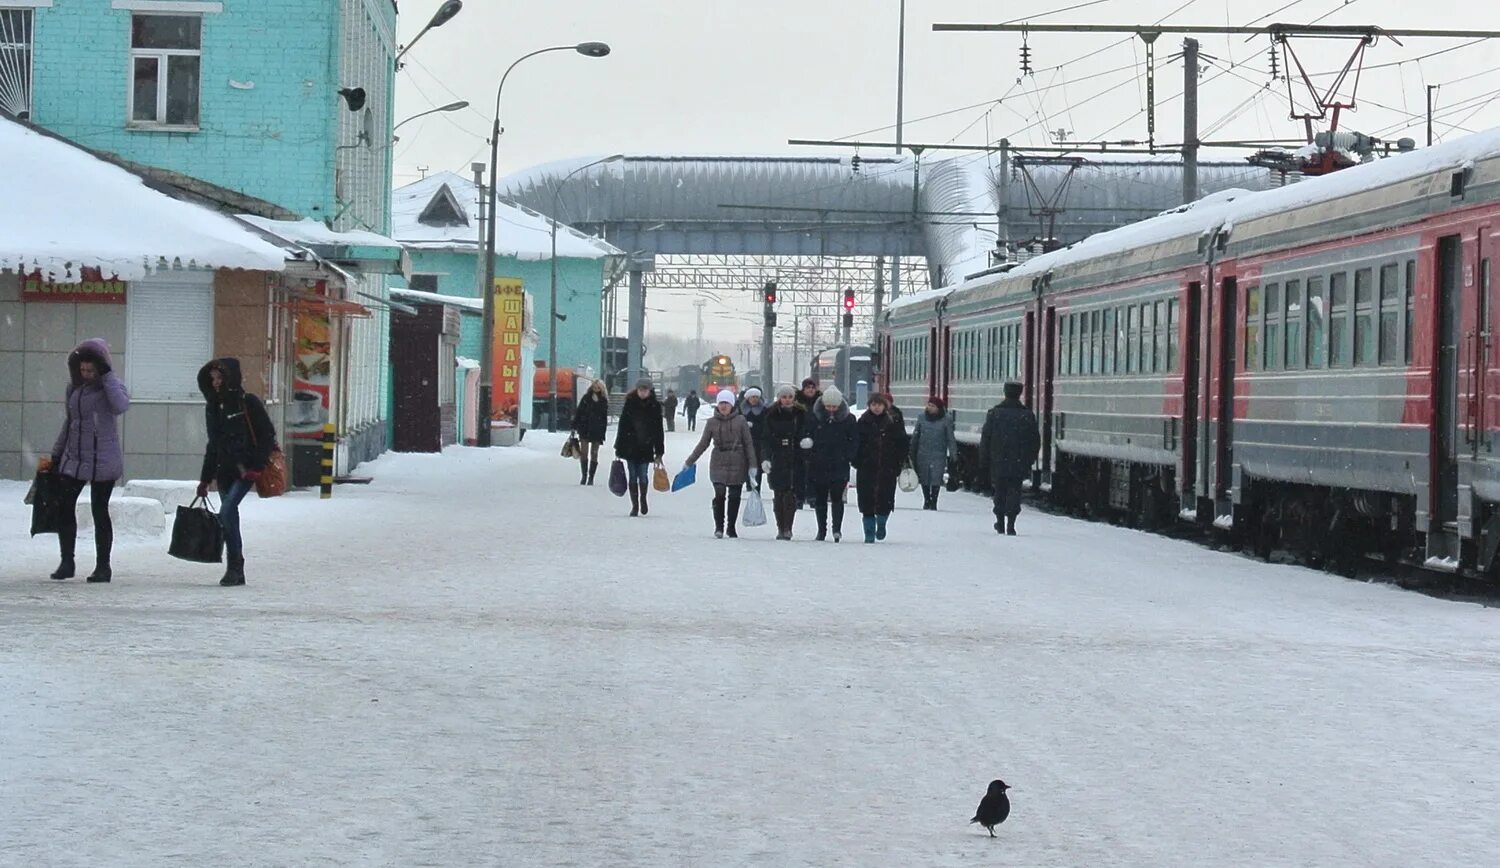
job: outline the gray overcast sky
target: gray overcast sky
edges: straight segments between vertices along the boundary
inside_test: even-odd
[[[487,157],[485,142],[498,78],[512,60],[539,47],[589,40],[609,41],[615,52],[599,61],[561,52],[530,59],[510,76],[502,108],[501,173],[568,156],[619,152],[788,153],[787,138],[837,138],[887,126],[894,121],[898,0],[467,0],[462,14],[418,43],[398,76],[397,119],[461,98],[474,104],[470,111],[426,117],[404,127],[394,158],[397,185],[419,178],[418,167],[468,172],[469,162]],[[1247,24],[1292,0],[1112,0],[1050,17],[1040,14],[1086,0],[908,0],[906,140],[977,142],[1008,136],[1019,143],[1046,144],[1046,130],[1068,129],[1076,139],[1146,137],[1141,42],[1108,35],[1031,34],[1034,74],[1017,86],[1019,34],[932,33],[933,22],[991,22],[1028,17],[1039,22]],[[1475,130],[1500,125],[1500,39],[1417,60],[1419,56],[1464,44],[1461,40],[1409,39],[1401,45],[1382,40],[1367,53],[1366,65],[1406,62],[1366,72],[1359,91],[1365,102],[1343,126],[1386,136],[1403,131],[1422,139],[1425,85],[1441,83],[1439,118]],[[1213,138],[1292,138],[1301,132],[1287,117],[1285,85],[1267,89],[1266,38],[1205,37],[1202,50],[1219,61],[1205,73],[1200,126]],[[1500,29],[1500,4],[1433,0],[1301,0],[1268,20],[1399,27]],[[1180,141],[1181,68],[1166,61],[1182,40],[1169,34],[1158,43],[1158,139]],[[1308,67],[1324,72],[1343,64],[1349,42],[1297,42]],[[401,40],[414,36],[441,0],[401,0]],[[672,302],[674,324],[692,322],[687,298]],[[928,121],[916,118],[987,102]],[[1440,123],[1440,137],[1462,134]],[[889,129],[869,136],[889,139]]]

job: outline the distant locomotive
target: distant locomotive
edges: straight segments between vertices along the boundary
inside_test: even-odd
[[[856,393],[854,385],[862,381],[873,387],[872,379],[874,372],[871,348],[867,346],[851,346],[849,350],[849,373],[846,383],[843,374],[843,358],[846,350],[842,347],[826,349],[814,356],[811,363],[810,376],[818,382],[822,389],[834,384],[852,401]]]
[[[1265,192],[1224,191],[1146,221],[1096,235],[1065,249],[894,302],[881,324],[882,384],[902,406],[920,406],[929,394],[943,396],[955,413],[967,481],[974,483],[975,452],[986,408],[998,400],[1003,381],[1018,380],[1038,418],[1043,447],[1034,484],[1051,499],[1080,514],[1113,516],[1150,527],[1191,519],[1225,529],[1262,554],[1289,549],[1312,563],[1335,564],[1375,553],[1441,570],[1494,575],[1500,565],[1500,353],[1493,352],[1494,266],[1500,247],[1500,132],[1493,130]]]
[[[701,383],[700,394],[706,402],[713,402],[721,388],[735,388],[737,384],[735,365],[728,355],[715,355],[701,365]]]

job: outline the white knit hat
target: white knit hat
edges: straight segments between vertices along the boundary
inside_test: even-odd
[[[821,402],[826,406],[835,409],[843,404],[843,395],[837,387],[831,386],[822,393]]]
[[[732,405],[736,403],[736,395],[733,389],[727,388],[719,390],[717,394],[716,403],[728,403]]]
[[[748,399],[754,397],[762,397],[762,393],[760,389],[756,387],[752,387],[744,390],[743,397],[748,400]]]
[[[789,384],[783,384],[777,387],[776,394],[777,398],[788,397],[793,397],[796,393],[796,388]]]

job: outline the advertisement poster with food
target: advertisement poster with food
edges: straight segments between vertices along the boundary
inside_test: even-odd
[[[295,316],[295,340],[293,393],[288,423],[291,439],[313,440],[321,439],[323,426],[329,418],[332,355],[330,318],[325,306],[300,305]],[[320,295],[327,295],[327,284],[320,281],[314,291]]]
[[[492,420],[497,424],[519,426],[522,366],[522,339],[525,325],[524,321],[525,307],[524,282],[521,278],[497,277],[494,282],[495,325],[492,350],[494,362]]]

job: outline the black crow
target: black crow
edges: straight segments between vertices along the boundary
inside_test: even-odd
[[[994,827],[1005,821],[1010,811],[1010,803],[1005,791],[1010,788],[1004,781],[996,779],[990,783],[986,794],[980,802],[975,815],[970,822],[983,825],[989,832],[991,837],[995,837]]]

